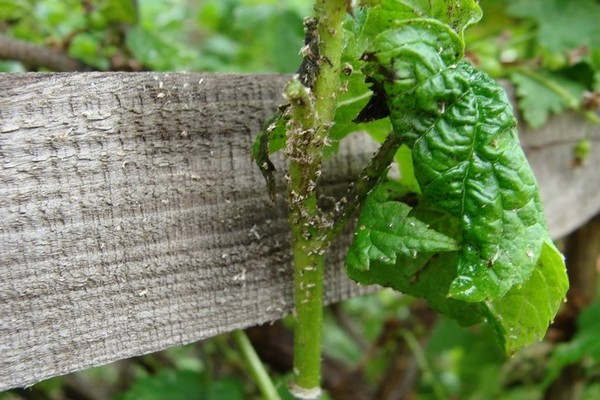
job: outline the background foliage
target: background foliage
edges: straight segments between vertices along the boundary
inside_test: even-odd
[[[325,332],[325,379],[332,398],[341,398],[344,384],[354,398],[396,399],[402,394],[418,399],[549,399],[550,388],[568,371],[576,370],[583,400],[600,398],[600,349],[597,338],[600,318],[600,303],[593,303],[578,316],[569,316],[575,323],[562,337],[560,324],[551,330],[548,338],[507,360],[489,332],[480,327],[467,330],[435,315],[419,301],[385,291],[369,296],[353,299],[327,310]],[[294,72],[301,61],[298,49],[303,43],[302,18],[310,13],[311,1],[305,0],[52,0],[0,0],[0,34],[51,47],[100,70]],[[522,118],[534,128],[543,125],[552,114],[572,109],[591,119],[597,118],[600,90],[600,2],[593,0],[481,0],[484,20],[467,32],[467,58],[496,78],[508,78],[514,83]],[[45,381],[29,389],[0,393],[0,399],[209,399],[260,398],[256,388],[247,375],[243,361],[227,334],[208,341]],[[41,69],[15,61],[4,60],[0,62],[0,71],[9,72]],[[269,362],[283,398],[290,398],[285,388],[286,375],[278,373],[277,363]],[[286,322],[276,325],[278,341],[285,344]],[[575,150],[584,158],[590,144],[582,141]],[[254,338],[259,352],[267,347]]]

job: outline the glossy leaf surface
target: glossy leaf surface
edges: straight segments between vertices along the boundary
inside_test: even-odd
[[[367,70],[383,89],[388,99],[394,130],[412,150],[415,174],[425,198],[461,221],[462,246],[458,256],[457,276],[450,288],[450,296],[466,301],[478,302],[502,297],[513,286],[527,281],[537,263],[543,242],[548,240],[536,182],[518,142],[515,120],[504,90],[491,79],[465,62],[460,61],[462,46],[460,39],[449,27],[432,20],[414,20],[406,23],[404,27],[383,33],[377,37]]]
[[[541,340],[548,326],[552,321],[563,299],[568,288],[568,284],[565,275],[564,261],[561,253],[551,244],[544,242],[539,260],[531,276],[524,284],[513,287],[504,297],[490,302],[486,302],[484,307],[490,323],[497,331],[507,353],[511,354],[536,340]]]
[[[371,240],[359,230],[368,226],[365,221],[377,221],[379,230],[385,228],[383,217],[395,222],[391,207],[387,216],[372,209],[387,202],[373,202],[377,195],[366,204],[359,220],[359,229],[348,258],[349,276],[363,283],[376,283],[427,299],[433,308],[464,323],[476,322],[484,315],[495,330],[506,351],[510,353],[542,337],[564,298],[568,285],[563,257],[553,245],[546,228],[536,181],[518,141],[515,118],[504,90],[488,76],[461,60],[463,45],[460,35],[447,25],[431,19],[413,19],[377,36],[363,58],[368,62],[364,70],[375,91],[385,96],[394,132],[410,150],[416,180],[421,192],[420,201],[437,209],[454,228],[440,230],[434,227],[417,233],[419,240],[426,242],[424,235],[432,232],[454,238],[460,243],[457,251],[444,252],[422,248],[407,256],[404,247],[391,256],[392,247],[378,246],[374,252]],[[395,204],[394,210],[402,218],[412,217],[428,226],[430,217],[404,205]]]

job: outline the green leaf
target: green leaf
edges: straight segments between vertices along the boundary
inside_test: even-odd
[[[351,133],[362,131],[366,131],[372,136],[377,139],[383,140],[392,129],[390,121],[386,118],[368,122],[356,123],[353,121],[359,113],[367,104],[372,95],[371,90],[364,81],[364,76],[359,71],[355,71],[348,77],[342,77],[342,86],[346,88],[345,92],[341,94],[337,105],[335,117],[335,123],[329,133],[329,137],[335,141],[339,141]]]
[[[257,4],[247,5],[239,4],[234,5],[233,20],[233,29],[242,34],[241,42],[242,57],[249,63],[260,61],[268,65],[271,71],[292,73],[301,62],[301,56],[299,52],[303,42],[302,16],[287,7],[282,7],[276,4]],[[230,24],[231,20],[222,22]]]
[[[147,376],[137,380],[128,391],[119,396],[119,400],[136,400],[140,399],[149,400],[162,400],[166,399],[175,400],[218,400],[222,399],[241,400],[245,398],[241,384],[237,381],[232,379],[218,380],[210,380],[204,375],[194,371],[182,370],[163,370],[155,375]]]
[[[376,39],[365,70],[386,95],[394,129],[412,151],[415,174],[424,197],[461,221],[462,246],[458,255],[457,276],[450,288],[449,295],[462,301],[479,302],[503,297],[513,286],[527,282],[535,267],[544,241],[549,240],[535,179],[520,146],[511,107],[504,90],[488,76],[476,70],[467,62],[459,62],[462,51],[462,40],[447,26],[432,20],[407,21],[402,27],[382,33]]]
[[[27,1],[19,0],[0,0],[0,21],[6,21],[19,19],[27,15],[32,12],[32,6]]]
[[[481,10],[476,0],[402,0],[402,2],[408,5],[414,10],[416,15],[421,18],[432,18],[440,21],[446,24],[459,33],[460,33],[469,26],[479,21],[482,16]]]
[[[366,45],[359,43],[354,31],[355,25],[353,20],[345,22],[342,62],[343,67],[340,76],[340,84],[341,90],[338,96],[334,124],[329,132],[329,146],[325,146],[325,156],[327,157],[337,152],[339,142],[349,134],[357,132],[367,132],[376,140],[382,142],[391,130],[391,124],[388,118],[384,118],[367,122],[354,122],[361,110],[366,106],[372,96],[372,91],[364,80],[364,76],[361,71],[364,61],[359,60]]]
[[[100,41],[93,35],[86,33],[81,33],[74,38],[69,47],[69,54],[75,58],[83,61],[90,65],[98,66],[102,69],[107,69],[109,66],[102,50]]]
[[[389,287],[408,295],[425,299],[434,310],[455,320],[465,327],[482,321],[482,315],[479,304],[466,302],[446,297],[451,281],[455,277],[456,251],[436,256],[431,253],[427,254],[422,253],[415,258],[399,256],[396,263],[391,265],[378,261],[372,261],[369,271],[362,270],[348,263],[348,276],[362,284],[377,284],[385,287]]]
[[[377,2],[377,5],[372,6],[361,19],[359,31],[364,38],[374,38],[378,32],[382,32],[389,29],[398,27],[406,21],[417,18],[428,18],[435,19],[447,24],[460,34],[470,25],[475,23],[481,19],[482,15],[481,10],[476,0],[382,0]]]
[[[406,145],[402,145],[398,150],[394,158],[394,159],[397,164],[400,171],[400,176],[397,181],[402,185],[412,192],[419,194],[421,194],[421,190],[419,186],[418,182],[414,174],[414,169],[411,151]]]
[[[181,43],[169,41],[168,37],[154,30],[150,30],[145,28],[140,25],[136,25],[129,30],[126,40],[127,47],[139,61],[155,70],[173,70],[175,65],[181,67],[193,61],[193,53]]]
[[[577,108],[579,105],[579,100],[585,91],[585,87],[575,82],[566,79],[557,74],[547,72],[517,71],[511,75],[511,80],[515,83],[519,107],[526,122],[533,128],[539,128],[545,123],[551,114],[560,112],[568,108]]]
[[[585,163],[588,159],[592,151],[592,142],[588,138],[584,138],[579,140],[575,145],[573,149],[573,156],[574,160],[581,163]]]
[[[534,341],[542,339],[548,326],[553,320],[560,305],[564,300],[568,286],[563,255],[549,242],[544,242],[541,254],[532,275],[524,284],[515,286],[502,298],[492,301],[486,302],[487,313],[489,317],[489,321],[496,330],[507,353],[511,354]]]
[[[133,0],[100,0],[96,6],[99,11],[106,20],[112,23],[124,23],[131,24],[135,23],[137,19],[136,7]]]
[[[347,269],[349,277],[363,284],[376,284],[397,290],[405,294],[426,299],[433,309],[456,320],[462,325],[471,325],[481,321],[482,315],[479,305],[449,298],[447,294],[451,283],[456,276],[457,244],[450,236],[458,232],[457,228],[458,222],[447,214],[423,204],[412,210],[405,204],[393,200],[397,195],[389,183],[375,188],[365,203],[357,224],[357,229],[353,243],[347,257]]]
[[[233,400],[242,400],[247,398],[245,395],[243,387],[240,381],[233,378],[227,378],[219,380],[211,381],[208,386],[208,392],[205,400],[220,400],[224,399]]]
[[[423,253],[439,252],[456,250],[459,244],[453,239],[428,227],[425,223],[408,215],[411,210],[410,206],[398,201],[389,200],[394,193],[389,185],[380,185],[371,192],[365,201],[357,223],[355,237],[347,256],[347,263],[351,268],[361,270],[369,270],[372,261],[377,261],[389,265],[395,265],[398,256],[416,259]],[[427,260],[431,255],[427,254]]]
[[[506,357],[505,353],[498,345],[495,333],[490,329],[463,329],[453,321],[446,318],[440,318],[433,329],[427,341],[426,353],[429,359],[434,360],[432,363],[443,381],[449,383],[451,398],[456,399],[497,399],[508,400],[505,396],[506,371],[502,370]],[[525,397],[518,400],[526,400]]]
[[[537,37],[541,46],[552,52],[562,52],[579,47],[600,48],[600,4],[595,0],[566,1],[562,0],[512,0],[508,8],[508,12],[515,16],[529,18],[536,22],[538,28]]]

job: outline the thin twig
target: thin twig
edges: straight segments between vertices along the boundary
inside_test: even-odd
[[[78,60],[73,59],[65,54],[52,49],[25,41],[9,37],[4,35],[0,35],[0,59],[19,61],[31,67],[38,68],[42,67],[51,69],[55,71],[63,72],[90,71],[94,69],[90,66]]]

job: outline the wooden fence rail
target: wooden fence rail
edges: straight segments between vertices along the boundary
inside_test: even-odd
[[[249,157],[252,138],[279,100],[286,76],[134,73],[0,74],[0,390],[29,385],[47,378],[203,339],[220,333],[281,318],[292,310],[292,289],[287,227],[283,202],[272,205],[265,192],[264,183]],[[583,166],[572,166],[572,146],[584,136],[598,145],[600,130],[570,114],[553,119],[544,132],[526,132],[524,146],[541,184],[551,231],[556,238],[569,232],[600,211],[600,152],[595,151]],[[359,135],[342,148],[340,155],[329,163],[324,181],[333,188],[346,186],[369,157],[375,145]],[[349,235],[344,236],[331,252],[327,280],[327,302],[335,302],[367,291],[344,277],[342,262]]]

